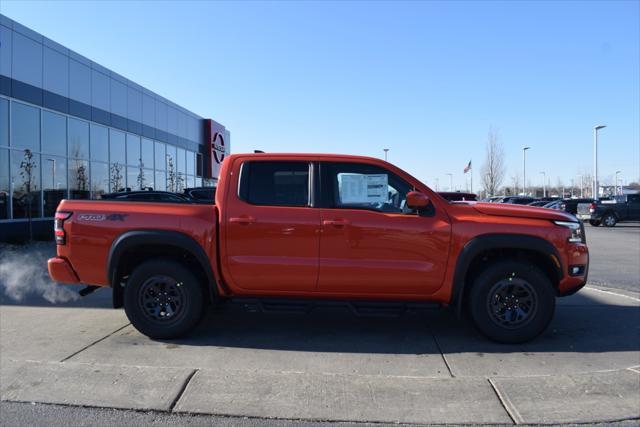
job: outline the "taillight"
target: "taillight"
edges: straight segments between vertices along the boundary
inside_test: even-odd
[[[66,242],[66,236],[63,225],[65,220],[71,217],[72,213],[70,212],[56,212],[54,220],[54,230],[55,240],[57,245],[64,245]]]
[[[593,213],[596,209],[596,205],[595,203],[591,203],[589,207],[590,214],[591,213]]]

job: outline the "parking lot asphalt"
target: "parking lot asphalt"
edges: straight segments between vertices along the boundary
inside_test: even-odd
[[[621,223],[611,228],[601,227],[593,227],[587,224],[585,230],[590,253],[590,260],[589,283],[615,288],[640,292],[640,222]]]
[[[640,295],[637,275],[640,227],[632,225],[610,229],[586,227],[591,253],[590,286],[573,296],[559,299],[553,324],[541,337],[524,345],[498,345],[478,335],[474,328],[442,309],[390,318],[358,318],[346,312],[325,310],[299,315],[251,313],[233,305],[210,312],[193,335],[183,340],[155,341],[139,334],[129,323],[122,310],[110,310],[110,293],[103,289],[86,298],[52,305],[36,293],[25,294],[19,303],[3,295],[0,304],[0,425],[26,425],[37,419],[85,420],[72,425],[109,423],[122,424],[195,425],[214,422],[224,425],[322,425],[331,422],[434,424],[451,423],[498,424],[575,423],[636,424],[640,418]],[[45,244],[34,257],[45,258],[50,250]]]

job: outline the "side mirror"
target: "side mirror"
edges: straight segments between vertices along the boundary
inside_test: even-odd
[[[413,209],[419,209],[426,208],[430,204],[430,200],[428,196],[423,193],[416,191],[410,191],[407,195],[406,204],[408,208]]]

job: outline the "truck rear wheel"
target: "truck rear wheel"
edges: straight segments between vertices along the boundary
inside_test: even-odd
[[[606,226],[607,227],[613,227],[617,224],[617,220],[616,216],[612,213],[607,213],[602,219],[602,224]]]
[[[601,223],[600,221],[596,220],[589,220],[589,224],[596,227],[600,225]]]
[[[200,319],[203,311],[203,295],[201,286],[196,277],[180,263],[169,260],[155,260],[144,262],[133,271],[128,280],[124,290],[124,306],[126,315],[136,329],[148,337],[156,339],[167,339],[178,338],[185,335],[195,327]]]
[[[479,330],[490,339],[502,343],[520,343],[528,341],[540,335],[548,326],[553,317],[555,306],[555,294],[550,280],[535,266],[521,261],[501,261],[491,265],[479,275],[473,283],[469,293],[468,306],[471,317]]]

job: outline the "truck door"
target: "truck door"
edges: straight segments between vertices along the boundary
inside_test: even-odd
[[[405,204],[407,194],[414,187],[391,172],[379,166],[357,163],[320,163],[322,203],[321,215],[322,227],[320,242],[320,267],[318,283],[318,291],[348,294],[428,295],[434,293],[442,285],[447,264],[450,235],[450,224],[446,213],[435,210],[422,214],[409,210]]]
[[[631,195],[627,195],[627,202],[628,216],[627,220],[637,221],[640,220],[640,194],[635,194]]]
[[[223,218],[225,230],[225,247],[221,249],[224,256],[226,270],[233,285],[242,289],[272,291],[312,291],[316,289],[318,268],[320,211],[311,207],[310,192],[312,164],[305,161],[281,161],[253,160],[243,162],[240,172],[238,192],[231,191],[228,196]]]

